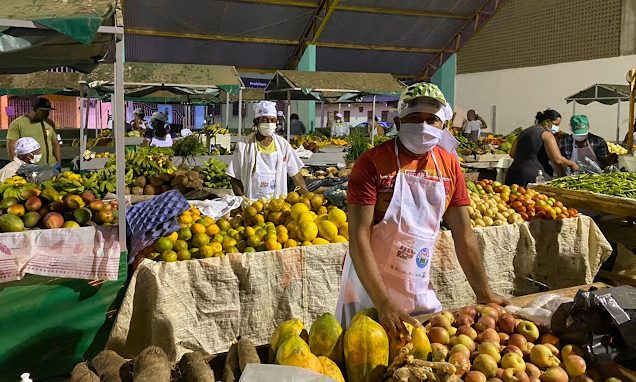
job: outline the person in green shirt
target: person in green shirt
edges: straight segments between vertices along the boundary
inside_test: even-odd
[[[37,98],[33,105],[33,111],[14,120],[10,125],[6,136],[7,142],[7,147],[9,158],[13,158],[15,154],[15,144],[17,140],[23,137],[30,137],[36,140],[41,147],[43,156],[39,163],[41,165],[48,165],[60,167],[61,163],[61,151],[54,125],[49,118],[50,110],[53,110],[50,101],[45,98]]]

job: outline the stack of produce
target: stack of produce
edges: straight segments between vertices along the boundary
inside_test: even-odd
[[[80,193],[66,192],[59,192],[54,188],[27,183],[23,178],[15,176],[8,179],[0,185],[0,232],[19,232],[27,230],[65,228],[75,228],[92,224],[116,224],[117,212],[117,203],[106,203],[97,199],[91,191],[85,191]]]
[[[174,156],[189,157],[209,155],[208,150],[201,140],[198,135],[191,135],[186,137],[175,140],[175,141],[172,147]]]
[[[257,201],[246,207],[239,213],[228,219],[223,218],[216,220],[201,215],[198,209],[192,208],[181,215],[177,220],[181,226],[180,230],[157,240],[154,244],[141,251],[140,255],[150,259],[165,261],[187,260],[194,258],[220,257],[230,253],[261,252],[301,246],[319,245],[348,242],[347,214],[341,209],[327,205],[323,195],[310,193],[301,197],[297,192],[291,192],[285,197],[276,198],[268,201]]]
[[[624,147],[620,145],[611,142],[607,142],[608,149],[610,153],[620,155],[624,155],[628,153],[628,150]]]
[[[339,170],[335,167],[328,167],[323,170],[316,170],[312,172],[308,168],[304,168],[300,170],[301,175],[306,179],[304,180],[310,180],[319,179],[319,180],[327,178],[339,178]]]
[[[531,189],[526,189],[517,185],[509,186],[490,180],[482,180],[475,183],[467,182],[471,200],[469,211],[473,226],[487,227],[494,225],[502,225],[508,223],[516,223],[538,219],[557,220],[578,216],[578,210],[566,208],[563,203]]]
[[[617,173],[597,174],[583,174],[555,179],[549,182],[549,186],[566,189],[585,191],[620,197],[636,199],[636,173],[624,172],[615,172]]]
[[[473,382],[583,382],[602,381],[601,374],[589,366],[583,352],[578,346],[561,342],[559,338],[533,322],[521,319],[507,312],[497,304],[467,306],[454,313],[446,311],[432,317],[423,328],[406,325],[411,334],[411,341],[390,339],[381,325],[377,323],[377,312],[373,309],[364,310],[355,315],[349,328],[344,331],[330,313],[323,315],[312,325],[307,342],[303,338],[303,323],[297,319],[283,322],[273,333],[270,345],[276,364],[300,367],[329,376],[337,381],[446,382],[460,381]],[[615,378],[610,378],[605,382],[620,382]]]
[[[85,150],[84,154],[83,152],[83,157],[84,161],[89,161],[93,159],[97,159],[106,158],[108,159],[113,158],[116,156],[112,153],[108,152],[96,153],[90,150]]]
[[[217,189],[226,189],[230,187],[230,182],[229,177],[226,172],[227,170],[227,164],[224,162],[215,158],[211,158],[205,165],[204,167],[198,170],[203,180],[205,187]]]

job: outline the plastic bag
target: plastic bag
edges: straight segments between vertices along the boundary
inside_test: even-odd
[[[198,208],[204,216],[208,216],[216,220],[224,216],[233,210],[240,207],[243,201],[243,197],[237,196],[226,195],[220,198],[211,200],[195,201],[190,201],[190,205]]]
[[[282,382],[335,382],[330,378],[299,367],[274,365],[268,364],[247,364],[247,365],[241,376],[239,382],[269,382],[273,381]]]
[[[564,303],[571,302],[572,298],[567,298],[554,294],[546,294],[538,297],[524,308],[513,306],[507,306],[506,310],[513,314],[521,316],[538,323],[548,328],[550,327],[552,314]]]
[[[52,166],[46,165],[43,166],[35,164],[25,164],[18,169],[16,173],[17,175],[21,176],[29,182],[36,183],[41,183],[59,175],[59,171]]]

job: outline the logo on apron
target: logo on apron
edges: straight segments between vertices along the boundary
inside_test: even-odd
[[[416,265],[421,269],[425,268],[428,265],[430,257],[430,253],[429,249],[425,247],[426,248],[423,248],[417,253],[416,258]]]
[[[412,258],[415,254],[414,250],[404,245],[401,245],[396,255],[398,257],[404,260],[408,260]]]

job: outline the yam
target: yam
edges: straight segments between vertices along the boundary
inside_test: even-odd
[[[131,194],[134,195],[143,195],[144,191],[144,188],[138,187],[132,187]]]
[[[250,340],[245,338],[241,338],[238,343],[237,348],[238,353],[239,367],[242,374],[245,368],[248,363],[253,363],[260,364],[261,362],[254,345]]]
[[[156,346],[150,346],[145,349],[135,358],[134,363],[133,382],[170,382],[171,378],[171,368],[166,355],[162,349]]]
[[[71,373],[71,382],[100,382],[100,378],[94,373],[90,370],[86,362],[83,362],[76,365],[73,369]]]
[[[120,370],[123,364],[127,361],[112,350],[105,350],[100,353],[93,359],[91,364],[96,373],[103,382],[122,382],[120,375]]]
[[[144,188],[143,194],[146,195],[157,195],[161,193],[161,191],[157,191],[162,187],[160,186],[158,186],[150,184],[151,185],[146,185]]]
[[[134,179],[134,186],[142,188],[146,186],[147,182],[147,180],[145,176],[140,176]]]
[[[191,352],[183,355],[179,363],[179,368],[181,372],[181,381],[186,382],[212,382],[216,381],[213,371],[205,360],[202,354],[198,352]]]
[[[240,378],[241,373],[239,364],[238,353],[238,344],[234,342],[231,346],[227,354],[225,362],[222,382],[237,382]]]

